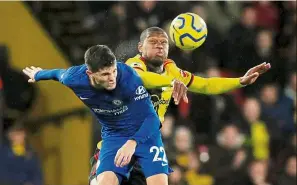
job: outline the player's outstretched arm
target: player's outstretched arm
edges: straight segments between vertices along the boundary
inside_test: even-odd
[[[27,67],[22,70],[24,74],[26,74],[29,78],[28,82],[31,83],[33,83],[40,80],[53,80],[60,81],[63,73],[67,70],[63,69],[61,69],[45,70],[41,69],[43,68],[38,67],[30,66],[32,67]]]
[[[165,67],[174,76],[178,79],[184,82],[188,86],[189,90],[189,91],[197,93],[206,94],[220,94],[234,90],[234,89],[242,87],[254,83],[259,76],[260,75],[266,72],[270,69],[270,64],[268,63],[263,63],[254,67],[247,71],[247,72],[243,77],[237,78],[221,78],[217,77],[209,78],[204,78],[197,76],[195,76],[189,72],[185,71],[183,71],[179,68],[176,65],[173,61],[170,61]]]
[[[137,72],[141,78],[145,87],[148,89],[152,89],[166,87],[171,87],[173,81],[175,79],[168,76],[163,76],[156,73],[148,72],[138,71],[137,69]]]
[[[219,94],[231,91],[237,88],[239,88],[254,83],[260,75],[266,72],[270,69],[270,64],[265,62],[261,64],[254,67],[247,71],[247,72],[243,77],[237,78],[203,78],[196,76],[194,76],[192,82],[189,86],[189,91],[198,93],[209,94]]]

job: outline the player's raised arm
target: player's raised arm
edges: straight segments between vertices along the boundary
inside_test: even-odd
[[[63,73],[67,70],[63,69],[60,69],[44,70],[42,68],[38,67],[30,66],[32,67],[26,67],[26,68],[22,70],[24,74],[26,74],[29,78],[28,82],[31,83],[33,83],[37,81],[44,80],[53,80],[60,81]]]
[[[182,71],[173,63],[171,63],[166,66],[168,70],[169,70],[182,81],[188,85],[189,91],[197,93],[208,94],[220,94],[234,90],[234,89],[242,87],[254,83],[259,76],[260,75],[264,73],[270,69],[270,64],[268,63],[263,63],[252,68],[242,77],[238,78],[221,78],[217,77],[209,78],[204,78],[197,76],[195,76],[186,71]]]

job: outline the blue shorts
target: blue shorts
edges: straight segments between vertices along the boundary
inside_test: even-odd
[[[149,140],[142,144],[138,144],[135,151],[134,156],[140,165],[145,176],[147,178],[154,175],[163,173],[167,175],[173,171],[169,166],[163,144],[160,131],[152,136]],[[117,151],[125,144],[128,138],[122,138],[116,137],[118,138],[110,138],[106,139],[102,142],[102,146],[99,159],[100,163],[97,169],[96,173],[97,177],[100,173],[107,171],[113,171],[118,177],[120,184],[123,177],[128,178],[133,167],[133,164],[130,163],[129,165],[122,167],[115,167],[114,161]]]

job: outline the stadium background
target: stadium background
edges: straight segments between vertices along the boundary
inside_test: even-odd
[[[14,184],[47,185],[86,185],[90,167],[88,161],[100,136],[100,127],[82,104],[70,90],[55,82],[43,82],[31,85],[20,71],[23,67],[32,65],[44,68],[63,68],[82,63],[84,51],[90,46],[96,44],[107,44],[115,51],[118,57],[123,60],[136,54],[136,46],[140,32],[150,26],[159,26],[167,30],[169,22],[178,14],[190,11],[198,14],[206,21],[209,33],[205,45],[192,52],[184,52],[171,46],[169,55],[181,68],[205,77],[218,76],[232,77],[241,75],[252,66],[265,61],[272,64],[272,70],[259,79],[256,84],[224,95],[210,96],[196,95],[189,93],[190,103],[177,106],[171,105],[162,130],[167,153],[175,172],[170,178],[170,185],[213,185],[250,184],[261,185],[265,184],[282,185],[296,184],[296,14],[296,1],[276,2],[239,2],[235,1],[203,2],[85,2],[33,2],[0,2],[0,129],[1,139],[0,162],[0,183],[10,181]],[[23,140],[26,146],[24,151]]]

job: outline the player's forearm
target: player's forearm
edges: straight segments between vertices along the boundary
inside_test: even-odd
[[[132,137],[130,137],[131,140],[135,140],[137,143],[138,144],[146,142],[149,139],[156,133],[159,132],[159,131],[161,124],[157,116],[153,115],[151,115],[147,117],[140,128],[139,129]]]
[[[240,84],[240,79],[238,78],[215,78],[217,77],[211,78],[203,78],[196,76],[195,76],[192,82],[189,87],[189,91],[197,93],[208,94],[220,94],[230,91],[239,88],[244,86]]]
[[[62,75],[65,71],[64,69],[54,69],[52,70],[42,70],[36,73],[34,78],[36,81],[45,80],[54,80],[59,81]]]
[[[172,86],[172,84],[173,78],[167,76],[163,76],[155,73],[149,72],[147,72],[137,71],[141,78],[145,87],[148,89],[159,88],[163,87],[167,87]]]

